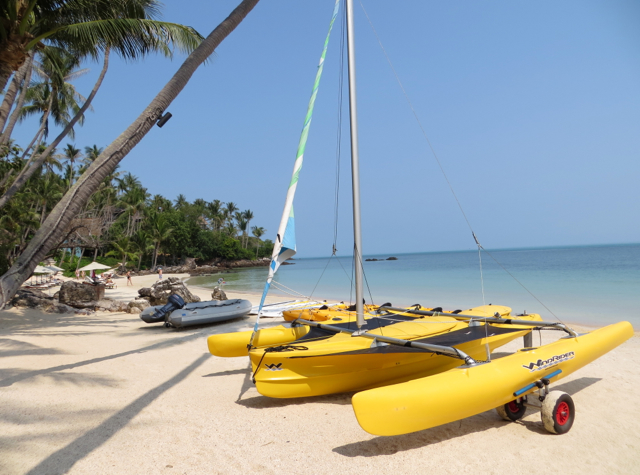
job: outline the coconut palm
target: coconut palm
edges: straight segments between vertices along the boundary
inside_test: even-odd
[[[0,5],[0,90],[4,87],[11,72],[17,70],[34,49],[41,49],[47,44],[60,47],[71,52],[79,58],[91,56],[95,59],[104,53],[104,66],[93,89],[84,103],[50,146],[55,147],[72,131],[74,124],[80,120],[98,91],[108,67],[109,54],[111,50],[128,59],[134,59],[154,51],[161,52],[170,57],[172,53],[172,45],[184,51],[191,52],[203,38],[191,27],[154,20],[160,9],[158,0],[11,0]],[[0,208],[4,207],[8,201],[25,183],[42,162],[40,161],[24,169],[0,199]],[[0,130],[4,129],[4,119],[7,113],[0,110]],[[51,151],[47,150],[40,156],[43,161]]]
[[[10,269],[0,277],[0,310],[5,306],[36,266],[62,237],[71,220],[85,204],[108,174],[112,173],[118,164],[142,139],[150,131],[162,114],[186,85],[195,71],[213,52],[228,35],[236,28],[260,0],[243,0],[223,22],[219,24],[201,44],[189,56],[171,79],[138,118],[113,142],[105,150],[94,162],[59,202]]]
[[[176,209],[180,209],[188,205],[188,202],[186,198],[183,194],[179,194],[176,199],[175,202],[175,207]]]
[[[256,258],[258,257],[258,253],[261,243],[260,239],[262,235],[264,235],[266,231],[263,227],[254,226],[251,228],[253,236],[257,237],[256,252]]]
[[[111,243],[115,249],[106,253],[107,256],[114,256],[122,259],[121,264],[121,268],[123,271],[126,270],[126,264],[128,260],[133,260],[138,259],[138,254],[132,250],[132,244],[131,240],[127,237],[123,237]]]
[[[157,264],[157,259],[160,248],[163,242],[164,242],[170,237],[174,230],[170,226],[164,215],[160,213],[151,213],[149,217],[150,231],[151,238],[154,245],[153,262],[152,268],[155,269]]]
[[[56,175],[49,174],[48,176],[38,181],[32,189],[32,194],[36,203],[36,211],[39,206],[40,208],[40,225],[44,221],[49,205],[62,197],[62,188],[60,185],[59,180]]]
[[[138,263],[137,270],[140,271],[142,259],[147,252],[154,250],[154,244],[151,235],[147,231],[143,230],[139,230],[132,236],[131,240],[133,249],[138,255]]]
[[[154,51],[159,51],[168,56],[172,56],[171,43],[184,51],[192,51],[202,38],[191,28],[181,25],[154,20],[160,9],[160,3],[156,0],[10,0],[2,3],[0,10],[0,89],[4,89],[11,74],[19,69],[26,59],[29,52],[45,45],[54,45],[76,53],[81,56],[97,57],[109,47],[127,59],[134,59]]]

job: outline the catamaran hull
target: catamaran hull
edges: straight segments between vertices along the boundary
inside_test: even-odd
[[[495,360],[489,363],[465,368],[459,368],[429,377],[360,392],[353,396],[352,402],[356,417],[362,428],[371,434],[389,436],[409,433],[430,428],[472,416],[508,403],[516,398],[515,393],[533,383],[547,377],[557,370],[562,372],[550,378],[552,382],[568,375],[610,351],[634,335],[633,329],[629,322],[620,322],[574,338],[568,337],[538,348],[524,349],[512,355]],[[534,391],[535,386],[518,396]]]
[[[208,349],[212,355],[220,357],[234,357],[247,356],[249,344],[253,331],[238,332],[212,335],[207,338]],[[277,325],[276,327],[258,330],[253,342],[254,346],[266,346],[279,345],[291,342],[307,334],[310,328],[306,326]]]
[[[265,353],[254,350],[250,352],[257,390],[262,395],[275,398],[287,398],[306,397],[361,390],[398,383],[439,373],[456,367],[462,364],[462,360],[425,351],[389,345],[370,347],[372,340],[367,340],[360,348],[349,351],[328,351],[320,348],[318,354],[306,356],[304,350]],[[454,346],[475,359],[486,359],[486,343],[491,351],[509,342],[530,332],[530,328],[522,329],[509,328],[486,338],[483,325],[471,330],[466,326],[454,332],[460,335],[467,333],[475,333],[465,342]],[[353,346],[363,339],[342,334],[332,337],[332,343],[336,348]],[[305,339],[291,343],[299,348],[305,346]],[[453,332],[436,335],[441,338],[447,338]],[[430,342],[429,338],[418,341]]]

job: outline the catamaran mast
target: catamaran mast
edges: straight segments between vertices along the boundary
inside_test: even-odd
[[[355,53],[355,46],[353,16],[353,0],[346,0],[347,32],[348,72],[349,94],[351,152],[352,180],[353,212],[354,242],[355,287],[356,301],[357,325],[359,329],[365,325],[364,317],[362,256],[361,251],[362,247],[361,230],[359,165],[358,146],[357,117],[356,94]]]

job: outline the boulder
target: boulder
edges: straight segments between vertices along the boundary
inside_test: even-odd
[[[123,302],[117,301],[107,298],[97,301],[95,307],[96,310],[115,312],[128,312],[128,304]]]
[[[393,257],[393,256],[386,259],[387,260],[398,260],[398,259],[397,257]]]
[[[138,291],[140,297],[145,297],[150,305],[154,306],[167,304],[168,295],[176,294],[180,296],[186,303],[199,302],[200,298],[192,294],[181,280],[175,277],[169,277],[166,279],[160,280],[154,284],[151,288],[143,288]]]
[[[67,281],[62,284],[60,289],[58,298],[60,303],[76,308],[93,308],[100,299],[100,291],[104,292],[103,287],[95,286],[72,281]]]
[[[150,306],[149,301],[144,298],[139,298],[131,301],[127,304],[127,312],[137,314],[141,313],[144,309]]]
[[[50,296],[40,291],[33,289],[20,289],[16,294],[11,301],[11,305],[18,307],[26,307],[38,309],[48,313],[56,313],[60,314],[65,313],[78,313],[75,309],[67,305],[57,302]]]
[[[228,300],[228,299],[224,291],[223,291],[218,287],[217,286],[211,294],[212,300]]]

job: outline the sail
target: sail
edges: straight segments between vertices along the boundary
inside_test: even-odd
[[[297,150],[292,176],[287,193],[284,209],[275,242],[267,279],[259,306],[258,317],[253,331],[257,331],[261,312],[273,278],[281,263],[292,257],[296,253],[295,230],[293,203],[299,176],[303,163],[303,159],[311,123],[314,106],[323,70],[328,44],[333,26],[338,13],[340,0],[336,0],[332,17],[320,60],[318,66],[313,88]]]

